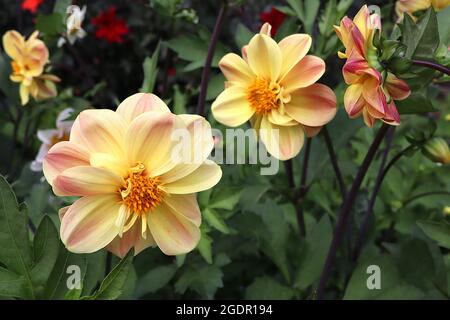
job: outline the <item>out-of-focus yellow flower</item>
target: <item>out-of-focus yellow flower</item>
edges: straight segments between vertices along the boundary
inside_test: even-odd
[[[413,13],[418,11],[428,9],[431,5],[436,10],[441,10],[449,6],[450,6],[450,0],[398,0],[395,5],[395,9],[400,21],[403,19],[403,15],[405,12],[411,16],[414,20],[416,19],[413,15]]]
[[[48,61],[49,57],[48,49],[42,41],[37,38],[39,33],[36,31],[26,40],[21,34],[14,30],[10,30],[3,35],[3,46],[5,51],[11,58],[12,73],[10,76],[11,81],[20,83],[20,94],[22,106],[28,103],[30,94],[37,100],[51,97],[56,95],[56,89],[54,83],[60,79],[53,75],[43,74],[44,68]]]
[[[444,206],[443,213],[444,215],[449,216],[450,216],[450,206],[446,206],[445,208]]]
[[[445,118],[446,121],[450,121],[450,114],[447,114]]]
[[[381,30],[381,24],[379,14],[370,14],[369,10],[367,6],[363,6],[354,18],[353,21],[347,17],[342,18],[339,26],[335,26],[335,30],[339,38],[345,46],[345,53],[338,52],[339,57],[348,59],[343,68],[344,81],[349,85],[345,93],[344,104],[347,112],[350,118],[356,118],[362,115],[367,126],[373,127],[377,119],[392,125],[398,125],[400,122],[400,116],[395,105],[394,100],[402,100],[408,97],[410,93],[410,89],[406,82],[398,78],[393,74],[384,70],[378,60],[377,54],[377,50],[374,46],[373,41],[377,31]]]
[[[197,244],[200,238],[201,216],[195,193],[210,188],[220,180],[222,173],[219,166],[207,158],[213,147],[213,139],[210,125],[204,118],[194,115],[173,115],[163,101],[154,95],[140,93],[129,97],[120,104],[116,112],[106,109],[87,110],[80,113],[72,126],[69,141],[59,142],[50,149],[43,162],[43,171],[55,194],[61,196],[81,196],[71,206],[60,209],[61,226],[60,233],[62,241],[70,251],[78,253],[90,253],[105,247],[121,258],[134,246],[135,255],[147,247],[157,245],[166,255],[177,255],[191,251]],[[174,133],[186,135],[188,152],[195,158],[182,156],[182,161],[174,155],[178,152],[180,142],[173,138]]]
[[[434,162],[444,164],[450,164],[450,150],[449,146],[445,140],[439,137],[435,137],[427,142],[423,148],[423,152],[428,158]]]
[[[262,26],[260,33],[254,36],[249,43],[242,51],[243,58],[231,52],[222,58],[219,65],[227,80],[225,89],[217,98],[212,105],[212,112],[217,121],[229,126],[234,127],[241,125],[249,120],[270,154],[279,159],[286,160],[295,157],[300,151],[303,145],[305,135],[312,136],[318,133],[321,127],[333,119],[336,113],[336,98],[334,92],[327,86],[315,83],[323,74],[325,70],[325,64],[323,60],[315,56],[307,55],[311,45],[311,37],[306,34],[296,34],[288,36],[277,43],[270,36],[271,26],[267,23]]]

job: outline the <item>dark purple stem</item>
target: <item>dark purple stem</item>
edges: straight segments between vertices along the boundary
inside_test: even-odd
[[[361,222],[358,236],[354,250],[352,256],[352,261],[356,262],[360,254],[363,245],[366,239],[366,235],[368,230],[369,224],[373,214],[373,210],[377,197],[382,185],[385,175],[384,173],[390,149],[391,150],[395,128],[396,127],[391,127],[386,136],[386,146],[382,157],[378,174],[371,197],[369,201],[367,209],[363,217]]]
[[[323,127],[322,131],[329,155],[339,186],[343,200],[345,200],[346,194],[346,189],[342,174],[338,164],[337,157],[337,156],[334,149],[331,138],[328,131],[326,127]]]
[[[223,23],[223,21],[227,7],[227,2],[223,1],[221,8],[218,15],[209,46],[208,51],[203,70],[201,80],[200,90],[197,108],[197,114],[205,117],[205,105],[208,83],[211,66],[212,60],[214,55],[215,49],[220,31]]]
[[[355,179],[341,209],[332,241],[326,259],[320,279],[317,291],[317,299],[319,300],[323,299],[325,288],[331,273],[333,264],[341,241],[346,229],[350,215],[356,199],[359,190],[370,165],[373,160],[378,149],[389,127],[387,124],[383,124],[370,147],[362,164],[358,171]]]
[[[420,66],[425,67],[439,71],[448,75],[450,75],[450,69],[444,66],[437,63],[428,61],[420,60],[413,60],[415,59],[411,60],[412,64]]]

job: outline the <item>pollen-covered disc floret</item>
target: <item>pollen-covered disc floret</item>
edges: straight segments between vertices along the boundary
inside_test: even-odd
[[[125,188],[120,191],[124,204],[133,212],[140,215],[150,211],[156,207],[162,200],[163,193],[159,188],[160,181],[158,177],[150,177],[147,173],[144,164],[140,163],[131,169],[127,179]]]
[[[256,78],[252,84],[247,88],[247,98],[249,103],[256,113],[264,115],[274,109],[278,109],[279,105],[278,101],[279,99],[278,97],[281,90],[279,84],[271,82],[261,78]]]

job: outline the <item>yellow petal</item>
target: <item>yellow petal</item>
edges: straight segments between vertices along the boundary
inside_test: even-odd
[[[67,141],[63,141],[54,145],[49,151],[45,157],[43,161],[43,169],[44,175],[47,181],[51,185],[53,185],[53,182],[57,175],[69,168],[79,166],[85,166],[89,165],[89,154],[85,148],[72,142]]]
[[[10,30],[5,33],[2,40],[3,42],[3,47],[6,53],[14,60],[16,60],[23,50],[24,45],[25,41],[22,35],[16,31],[14,30]]]
[[[160,187],[167,193],[172,194],[187,194],[194,193],[206,190],[212,187],[217,184],[221,180],[222,172],[220,168],[217,164],[210,160],[207,160],[193,172],[186,176],[178,180],[168,183],[166,183],[162,178]]]
[[[178,142],[172,135],[175,130],[182,130],[185,126],[181,119],[171,113],[151,112],[146,112],[137,117],[131,124],[126,133],[125,140],[128,160],[130,166],[134,166],[139,162],[143,163],[151,176],[158,176],[173,168],[178,162],[173,153],[174,148]]]
[[[282,80],[281,83],[287,93],[297,89],[307,87],[313,84],[321,78],[325,71],[325,62],[321,58],[314,56],[308,55],[298,62],[285,76]]]
[[[187,253],[194,249],[200,239],[200,230],[196,225],[187,219],[173,211],[173,210],[163,203],[147,215],[147,222],[152,235],[158,246],[165,255],[178,255]]]
[[[304,143],[304,132],[301,125],[291,126],[280,126],[270,123],[266,117],[263,117],[259,133],[261,139],[269,153],[274,157],[280,160],[287,160],[296,156],[300,151]]]
[[[186,126],[189,140],[185,142],[181,139],[180,143],[183,143],[180,149],[181,153],[182,161],[167,172],[160,177],[167,183],[183,178],[195,170],[205,161],[210,154],[214,146],[214,142],[210,125],[203,117],[196,115],[179,115],[178,117],[182,119]]]
[[[290,70],[296,66],[299,61],[303,59],[308,52],[311,46],[312,40],[310,36],[306,34],[293,34],[281,40],[278,44],[281,50],[282,55],[281,78],[283,78]]]
[[[238,86],[231,86],[223,91],[212,104],[211,110],[214,117],[217,121],[228,126],[235,127],[240,125],[246,122],[251,118],[255,111],[250,106],[247,100],[245,88]]]
[[[117,175],[110,171],[105,169],[88,166],[78,166],[67,169],[57,176],[55,180],[54,179],[53,189],[56,195],[61,196],[87,196],[101,194],[118,193],[121,187],[125,186],[125,182],[122,177]]]
[[[151,111],[164,112],[171,112],[167,106],[160,98],[153,94],[149,93],[137,93],[123,100],[115,111],[125,119],[127,123],[131,123],[136,117],[145,112]]]
[[[94,196],[83,197],[76,201],[70,207],[64,215],[61,222],[60,236],[62,241],[69,251],[76,253],[91,253],[100,250],[110,243],[118,235],[118,228],[115,223],[120,207],[119,203],[120,199],[118,195],[98,195]]]
[[[251,69],[256,75],[268,80],[277,80],[281,72],[282,60],[282,56],[281,51],[277,43],[273,39],[266,35],[262,34],[256,34],[251,40],[246,51],[247,51],[247,55],[248,63]]]
[[[92,153],[90,156],[90,165],[94,167],[106,169],[113,172],[119,176],[124,177],[128,174],[129,166],[125,159],[119,158],[107,153]]]
[[[197,226],[200,226],[201,222],[201,213],[198,204],[196,194],[172,194],[165,197],[164,200],[167,205],[168,206],[177,213],[183,216],[189,220]]]
[[[239,56],[233,53],[229,53],[222,58],[219,63],[219,66],[225,77],[229,81],[237,83],[241,83],[245,85],[250,82],[255,78],[255,74],[251,70],[246,61]]]
[[[111,252],[120,258],[122,258],[128,253],[130,249],[134,247],[134,254],[137,255],[145,249],[151,246],[155,246],[156,244],[150,232],[147,231],[146,238],[142,238],[141,231],[142,228],[141,225],[142,222],[140,218],[133,226],[121,236],[116,236],[114,240],[107,245],[107,250]]]
[[[304,125],[315,127],[324,125],[333,119],[337,112],[336,103],[336,97],[333,91],[327,86],[320,84],[314,84],[308,87],[298,89],[291,93],[291,101],[285,105],[286,112],[293,118],[300,123]]]
[[[118,157],[124,157],[124,140],[123,140],[126,128],[126,123],[120,115],[110,110],[104,109],[98,109],[96,110],[86,110],[81,112],[76,119],[73,125],[70,136],[70,141],[85,146],[90,153],[108,153]]]

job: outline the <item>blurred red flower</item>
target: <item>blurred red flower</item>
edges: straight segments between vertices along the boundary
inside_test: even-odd
[[[264,23],[269,23],[272,27],[271,32],[271,36],[273,36],[277,33],[278,29],[282,24],[286,18],[286,14],[280,11],[274,7],[272,7],[270,11],[266,11],[261,13],[260,15],[260,19],[264,25]]]
[[[25,10],[29,11],[34,14],[35,13],[36,13],[38,8],[42,3],[45,0],[23,0],[21,6],[22,10]]]
[[[102,12],[96,17],[91,20],[92,24],[96,27],[96,32],[95,34],[97,38],[104,39],[110,43],[122,43],[124,40],[124,36],[129,33],[129,29],[124,20],[117,17],[116,14],[116,9],[114,6],[110,6],[107,10]]]

